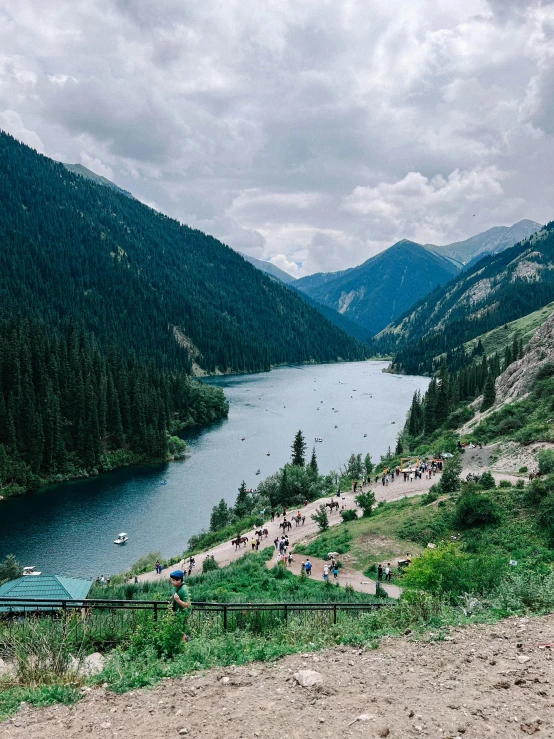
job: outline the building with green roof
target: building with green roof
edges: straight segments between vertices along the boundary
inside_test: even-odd
[[[11,601],[21,599],[38,599],[47,601],[70,600],[85,600],[92,585],[92,581],[88,580],[52,575],[42,574],[34,576],[24,576],[8,582],[0,586],[0,611],[17,610],[8,606],[3,606],[2,601]],[[37,604],[33,604],[32,608],[41,607]]]

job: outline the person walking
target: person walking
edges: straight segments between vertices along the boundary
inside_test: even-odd
[[[279,545],[279,539],[277,536],[274,540],[274,545],[276,550],[278,549]]]
[[[335,580],[337,580],[339,574],[339,570],[338,565],[336,562],[335,564],[332,571],[333,571],[333,575]]]
[[[323,573],[323,577],[324,581],[328,581],[329,572],[329,568],[326,564],[324,567]]]
[[[383,569],[382,564],[379,564],[378,567],[377,571],[378,577],[378,581],[382,581],[383,577]]]
[[[385,571],[385,579],[386,581],[390,581],[391,579],[391,573],[390,566],[390,562],[386,564]]]
[[[160,563],[157,559],[155,565],[155,570],[157,574],[160,574],[160,569],[159,571],[160,565]]]
[[[178,613],[184,630],[186,622],[191,609],[191,603],[189,593],[187,588],[184,584],[184,572],[181,570],[175,570],[170,575],[171,585],[176,589],[171,600],[171,606],[174,613]],[[190,641],[190,636],[183,632],[182,641],[186,642]]]
[[[305,571],[307,576],[311,576],[312,565],[309,559],[307,559],[305,563]]]

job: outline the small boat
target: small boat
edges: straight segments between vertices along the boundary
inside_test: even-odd
[[[23,568],[23,575],[25,576],[29,575],[30,576],[37,576],[41,575],[41,572],[37,571],[36,570],[35,566],[27,566]]]
[[[118,544],[119,545],[123,544],[127,542],[129,538],[127,534],[128,533],[123,532],[122,533],[121,532],[115,541],[114,539],[114,544]]]
[[[242,436],[241,441],[244,441],[245,439],[245,437],[243,437]]]
[[[258,469],[255,474],[257,475],[261,474],[261,470],[259,469]]]
[[[166,485],[167,484],[167,480],[163,479],[165,480],[162,480],[160,484],[162,485]]]
[[[391,424],[395,424],[395,421],[392,421]]]
[[[339,427],[336,425],[333,427],[336,429]]]
[[[267,451],[266,456],[270,456],[270,453],[268,452]]]
[[[364,436],[365,439],[367,437],[367,433],[364,433],[363,437]]]

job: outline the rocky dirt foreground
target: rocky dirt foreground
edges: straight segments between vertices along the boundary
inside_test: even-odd
[[[452,630],[443,641],[417,641],[410,636],[384,639],[378,649],[367,651],[342,646],[321,653],[294,655],[273,663],[214,669],[200,675],[165,680],[153,689],[116,695],[103,689],[92,690],[73,708],[58,706],[38,710],[24,705],[17,715],[0,726],[0,737],[72,738],[76,737],[205,738],[278,737],[299,738],[388,737],[392,739],[427,737],[470,739],[485,737],[554,737],[554,615],[535,619],[513,618],[494,625]]]

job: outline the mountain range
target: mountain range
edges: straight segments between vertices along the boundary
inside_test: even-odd
[[[375,351],[396,353],[394,364],[395,369],[411,373],[433,372],[437,357],[461,347],[466,343],[498,327],[506,325],[541,308],[554,300],[554,222],[547,225],[537,233],[498,254],[485,257],[447,283],[419,301],[376,336],[373,343]]]
[[[459,264],[467,267],[486,254],[496,254],[527,238],[541,229],[541,224],[525,218],[509,227],[503,226],[495,227],[462,241],[443,246],[437,246],[430,244],[425,244],[426,248],[441,256],[452,259]]]
[[[509,227],[495,227],[464,241],[441,247],[430,245],[424,246],[408,240],[402,240],[356,267],[333,273],[317,273],[297,280],[293,284],[316,301],[339,312],[364,329],[367,337],[375,335],[412,305],[438,286],[445,284],[462,268],[466,269],[484,255],[499,252],[540,229],[540,224],[525,219]]]

